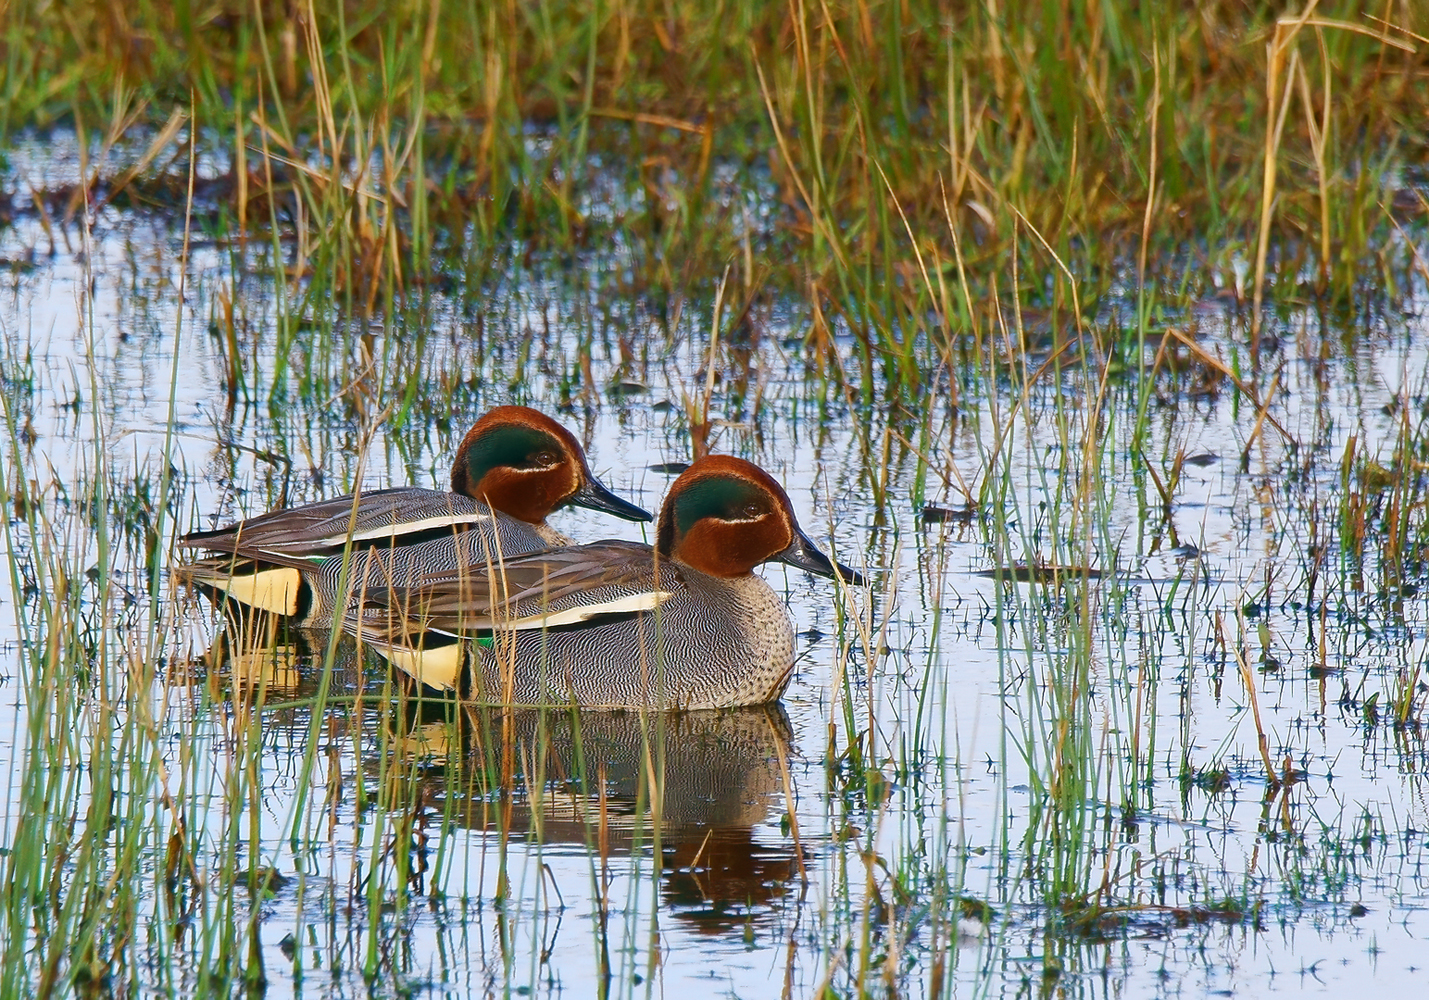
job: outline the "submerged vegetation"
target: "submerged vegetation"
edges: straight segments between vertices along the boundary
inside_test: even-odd
[[[8,595],[0,623],[1,759],[10,775],[0,825],[0,995],[209,995],[335,979],[343,992],[645,996],[715,973],[714,988],[744,995],[1110,994],[1108,968],[1151,995],[1169,969],[1193,969],[1206,990],[1259,984],[1245,950],[1322,974],[1292,943],[1297,930],[1351,971],[1366,955],[1357,928],[1422,924],[1429,535],[1424,241],[1429,193],[1429,7],[1321,2],[1274,14],[1255,4],[927,3],[180,3],[9,3],[0,19],[0,393]],[[511,715],[418,701],[359,651],[322,635],[253,636],[222,628],[167,582],[174,538],[203,519],[334,494],[355,483],[437,479],[476,412],[512,400],[553,411],[654,506],[669,470],[707,447],[760,459],[872,585],[835,608],[789,580],[803,654],[785,708],[721,715]]]

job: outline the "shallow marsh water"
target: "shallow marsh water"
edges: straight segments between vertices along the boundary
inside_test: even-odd
[[[929,345],[924,411],[854,407],[820,377],[796,306],[768,304],[755,342],[716,347],[714,448],[753,458],[786,484],[804,528],[873,581],[852,594],[777,567],[764,573],[788,598],[804,652],[780,710],[684,717],[497,717],[401,703],[378,665],[339,645],[330,672],[321,651],[203,660],[219,629],[208,607],[162,583],[157,605],[147,600],[147,570],[173,563],[172,538],[195,527],[364,485],[441,484],[459,436],[486,406],[519,400],[558,414],[588,445],[594,468],[617,491],[655,510],[671,475],[651,468],[688,458],[683,399],[704,391],[710,303],[688,303],[669,339],[637,302],[610,301],[598,277],[624,264],[619,246],[571,266],[512,257],[498,282],[465,300],[432,292],[419,308],[371,324],[294,322],[276,296],[268,254],[198,241],[181,276],[182,230],[170,221],[106,210],[55,248],[32,218],[1,231],[0,347],[7,422],[22,434],[5,457],[13,586],[0,607],[0,769],[9,776],[0,846],[22,837],[22,784],[54,756],[36,699],[77,701],[71,780],[54,811],[84,817],[95,791],[80,764],[115,748],[115,728],[149,726],[163,777],[114,787],[115,811],[153,825],[133,940],[114,943],[126,984],[181,995],[205,979],[205,934],[234,934],[275,995],[593,995],[607,977],[610,995],[812,996],[820,989],[893,995],[1412,995],[1423,986],[1429,893],[1424,733],[1389,718],[1397,698],[1422,720],[1428,607],[1420,551],[1397,576],[1376,556],[1387,507],[1408,496],[1400,524],[1422,525],[1422,469],[1429,334],[1420,310],[1345,332],[1305,311],[1287,311],[1261,367],[1279,372],[1269,429],[1246,399],[1157,377],[1142,440],[1134,440],[1141,381],[1077,359],[1025,386],[1037,349],[975,360],[959,371],[959,410]],[[37,611],[46,578],[79,586],[92,662],[65,693],[34,682],[50,622]],[[1183,321],[1206,350],[1246,369],[1243,316],[1216,302]],[[187,890],[166,889],[165,802],[186,817],[195,874]],[[209,331],[227,299],[241,318],[245,387],[229,401],[222,339]],[[578,538],[641,537],[639,527],[578,510],[559,515],[559,528]],[[980,517],[924,518],[923,501],[957,509],[959,476],[983,497]],[[1185,456],[1169,517],[1134,454],[1169,476],[1178,451]],[[1007,579],[1016,565],[1096,569],[1058,582]],[[1347,550],[1356,510],[1372,534],[1362,560]],[[252,902],[243,884],[260,868],[278,878]],[[834,338],[846,370],[857,371],[857,340]],[[64,169],[33,149],[32,169]],[[622,357],[621,337],[651,345]]]

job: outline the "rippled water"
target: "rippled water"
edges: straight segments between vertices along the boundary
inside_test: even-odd
[[[805,996],[861,978],[872,992],[956,995],[1344,995],[1369,988],[1413,996],[1421,983],[1426,922],[1424,734],[1386,717],[1397,692],[1423,717],[1426,620],[1419,551],[1398,579],[1384,569],[1372,536],[1363,563],[1345,554],[1346,509],[1363,509],[1374,533],[1397,493],[1357,472],[1371,458],[1390,475],[1422,477],[1427,332],[1421,315],[1384,315],[1350,332],[1291,311],[1257,377],[1245,360],[1243,318],[1217,301],[1177,321],[1207,351],[1266,387],[1277,431],[1222,379],[1210,395],[1156,379],[1142,438],[1135,437],[1141,383],[1070,356],[1027,388],[1014,354],[959,371],[960,409],[934,366],[921,412],[851,406],[821,385],[799,308],[761,305],[754,342],[716,348],[715,448],[755,459],[786,484],[805,530],[873,580],[839,612],[833,584],[775,567],[764,574],[788,599],[804,651],[782,707],[679,717],[451,714],[438,706],[388,706],[383,671],[341,646],[331,675],[322,670],[324,637],[291,636],[279,655],[200,660],[220,631],[207,606],[168,587],[158,612],[163,669],[150,694],[206,845],[203,865],[234,835],[279,875],[256,926],[271,992],[364,992],[363,964],[376,963],[376,992],[590,994],[608,971],[613,995]],[[688,458],[683,406],[705,386],[710,303],[689,303],[669,343],[641,301],[613,301],[600,275],[623,266],[619,245],[571,267],[513,259],[494,286],[368,325],[285,322],[262,246],[241,252],[199,237],[181,275],[182,231],[172,221],[107,210],[54,245],[31,216],[0,232],[0,360],[9,421],[27,435],[6,458],[6,483],[28,482],[82,572],[101,547],[77,497],[96,474],[110,478],[115,539],[127,509],[152,511],[166,467],[175,473],[158,559],[185,530],[362,485],[440,484],[460,436],[486,406],[517,400],[554,412],[587,443],[595,470],[615,490],[655,510],[671,476],[651,468]],[[0,767],[13,776],[33,754],[19,651],[32,597],[21,585],[0,604],[0,634],[12,665],[1,670]],[[97,611],[107,644],[130,649],[147,616],[141,542],[119,545],[113,579],[134,598]],[[263,684],[268,705],[261,719],[261,796],[232,802],[223,787],[245,729],[246,683]],[[209,328],[229,300],[239,316],[246,386],[230,401],[221,339]],[[639,526],[576,510],[556,522],[575,538],[641,537]],[[994,571],[1038,562],[1099,570],[1063,586],[998,579]],[[982,492],[984,517],[925,519],[923,501],[960,508],[959,480]],[[381,816],[370,786],[392,780],[416,795],[417,811]],[[1168,517],[1136,450],[1169,482],[1178,452],[1185,458]],[[1057,868],[1068,891],[1065,926],[1044,905]],[[25,822],[11,778],[2,843]],[[22,563],[38,543],[17,519],[10,534]],[[32,168],[63,172],[65,157],[30,150]],[[314,720],[310,701],[321,689],[339,700]],[[1409,507],[1401,521],[1422,538],[1423,507]],[[858,344],[848,336],[835,346],[852,373]],[[1401,439],[1420,467],[1392,460]]]

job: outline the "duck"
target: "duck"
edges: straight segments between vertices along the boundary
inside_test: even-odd
[[[799,527],[788,494],[772,476],[746,459],[709,454],[694,461],[672,484],[659,515],[655,545],[614,539],[515,556],[492,566],[460,536],[419,544],[432,547],[416,559],[433,568],[389,586],[379,586],[350,606],[342,627],[425,688],[458,693],[479,703],[519,707],[685,710],[729,708],[776,702],[789,684],[795,659],[794,628],[782,599],[753,569],[771,560],[852,585],[863,585],[862,575],[826,556]]]
[[[572,540],[545,523],[549,514],[568,505],[581,506],[640,523],[653,520],[650,513],[613,493],[593,475],[579,441],[556,421],[533,408],[499,405],[479,418],[459,445],[450,477],[450,492],[416,487],[386,488],[269,512],[216,530],[196,531],[182,537],[180,545],[209,554],[176,568],[176,579],[200,589],[240,616],[255,611],[281,616],[300,628],[329,627],[345,603],[338,595],[363,583],[379,552],[389,553],[381,562],[384,582],[400,581],[429,565],[390,557],[418,545],[467,536],[465,550],[478,546],[497,559],[572,544]]]

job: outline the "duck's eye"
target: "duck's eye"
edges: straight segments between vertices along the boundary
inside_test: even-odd
[[[753,519],[759,518],[764,512],[762,506],[756,502],[748,502],[742,509],[742,513],[746,518]]]
[[[545,468],[557,464],[558,460],[557,455],[552,451],[546,449],[535,454],[531,458],[532,467]]]

